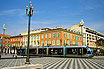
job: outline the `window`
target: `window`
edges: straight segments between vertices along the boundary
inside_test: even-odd
[[[0,45],[1,47],[1,43]]]
[[[67,44],[69,45],[69,40],[67,40]]]
[[[69,39],[69,35],[68,33],[68,37]]]
[[[37,44],[39,45],[40,44],[38,40]]]
[[[49,38],[51,38],[51,34],[49,34]]]
[[[64,40],[64,45],[66,45],[66,40]]]
[[[81,36],[80,39],[82,40]]]
[[[72,40],[72,35],[70,36],[71,38]]]
[[[51,40],[49,40],[49,46],[51,44]]]
[[[5,46],[7,47],[7,43]]]
[[[33,42],[31,42],[31,45],[33,45]]]
[[[43,40],[43,36],[42,34],[42,38]]]
[[[39,39],[39,36],[37,36],[37,39]]]
[[[79,45],[77,43],[76,41],[76,45]]]
[[[68,48],[67,50],[67,54],[77,54],[77,48]]]
[[[75,39],[75,36],[73,36],[73,39]]]
[[[7,43],[7,41],[4,42]]]
[[[34,42],[34,45],[36,45],[36,42]]]
[[[55,34],[53,34],[52,37],[55,38]]]
[[[57,33],[57,37],[59,37],[59,33]]]
[[[46,33],[45,38],[47,38],[47,34]]]
[[[32,35],[31,40],[33,40],[33,36]]]
[[[9,38],[8,38],[9,40],[11,39]]]
[[[44,45],[42,40],[41,43],[42,47]]]
[[[55,45],[55,40],[52,41],[53,45]]]
[[[35,41],[36,40],[36,36],[34,36]]]
[[[77,37],[76,35],[76,39],[77,41]]]
[[[1,39],[0,42],[1,44]]]
[[[7,42],[10,43],[10,41]]]
[[[81,44],[82,46],[82,41]]]
[[[86,42],[86,38],[83,38],[83,41]]]
[[[79,40],[80,40],[79,36],[78,39]]]
[[[57,45],[59,45],[59,40],[57,40]]]
[[[83,37],[86,37],[86,34],[83,34]]]
[[[21,38],[21,41],[23,41],[23,38]]]
[[[72,41],[70,41],[70,45],[72,45]]]
[[[66,37],[66,34],[64,34],[64,37]]]
[[[19,40],[20,42],[20,37]]]
[[[45,41],[45,45],[47,45],[47,41]]]
[[[27,41],[25,45],[26,45],[27,47],[28,43]],[[30,46],[30,43],[29,44]]]
[[[73,41],[74,46],[75,45],[75,41]]]
[[[78,45],[80,45],[80,42],[78,42]]]
[[[7,37],[3,37],[6,39],[7,39]]]

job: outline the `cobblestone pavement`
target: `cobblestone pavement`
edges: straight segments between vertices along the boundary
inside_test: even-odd
[[[43,57],[41,58],[37,57],[34,57],[30,58],[30,63],[33,64],[42,64],[44,69],[104,69],[104,57],[101,58],[102,57],[98,58],[100,57],[91,58],[93,59],[83,58],[65,58],[51,57]],[[19,66],[25,65],[25,63],[26,59],[22,57],[18,57],[17,59],[13,58],[15,59],[11,58],[4,58],[3,60],[3,57],[0,61],[0,69],[4,67],[8,67]]]

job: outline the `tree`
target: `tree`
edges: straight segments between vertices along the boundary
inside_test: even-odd
[[[104,39],[100,39],[95,42],[97,46],[103,46],[104,48]]]

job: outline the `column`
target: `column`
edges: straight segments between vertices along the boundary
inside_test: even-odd
[[[34,34],[33,36],[33,47],[34,45]]]
[[[48,55],[48,46],[47,48],[47,57]]]
[[[38,47],[37,49],[37,56],[38,54]]]

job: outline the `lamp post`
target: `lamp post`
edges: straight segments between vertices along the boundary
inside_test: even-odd
[[[30,64],[29,57],[29,46],[30,34],[30,19],[33,14],[33,8],[31,0],[30,3],[29,2],[30,6],[29,10],[30,8],[29,13],[27,13],[28,11],[28,6],[26,6],[26,15],[29,16],[28,29],[28,41],[27,52],[27,56],[25,64]]]
[[[3,37],[2,46],[1,51],[3,54],[4,45],[3,47],[4,43],[4,36],[6,28],[5,27],[5,23],[3,26]]]
[[[44,55],[44,43],[42,43],[42,58]]]
[[[83,28],[84,22],[82,18],[80,24],[81,30],[81,34],[82,44],[83,46],[83,31],[82,26]]]

